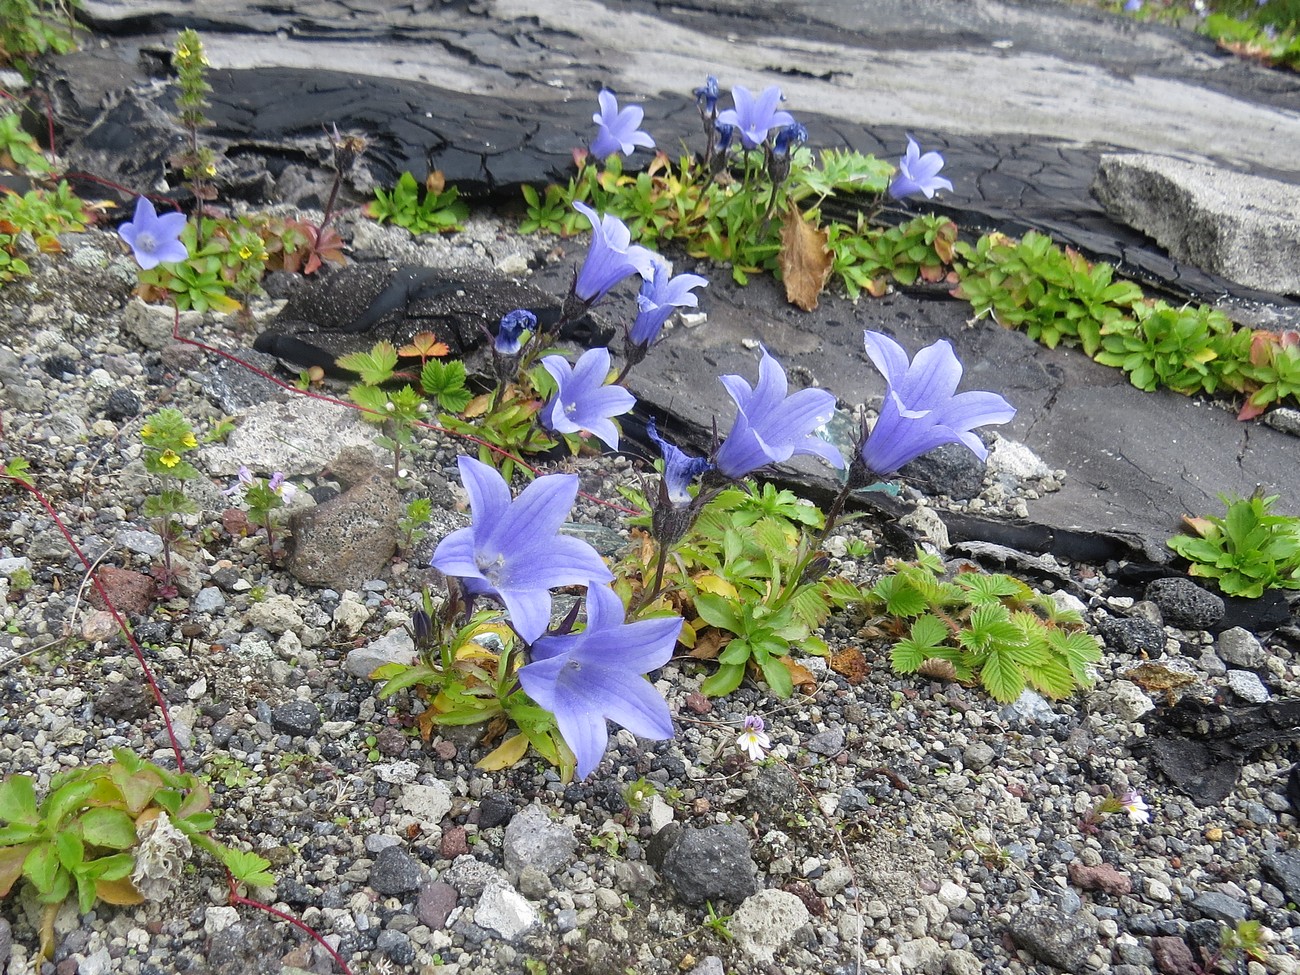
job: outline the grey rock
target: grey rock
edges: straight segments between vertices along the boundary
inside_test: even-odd
[[[411,634],[402,628],[392,630],[368,644],[349,651],[345,659],[344,666],[348,673],[357,678],[366,679],[377,668],[389,663],[412,664],[417,656]]]
[[[984,742],[974,742],[963,751],[963,763],[968,770],[979,771],[989,766],[996,756],[994,749]]]
[[[1009,927],[1010,935],[1016,944],[1040,960],[1066,972],[1080,972],[1086,968],[1088,958],[1100,943],[1095,927],[1068,917],[1054,909],[1042,907],[1026,907],[1012,917]]]
[[[1155,580],[1146,587],[1145,596],[1159,607],[1167,624],[1177,627],[1195,630],[1207,629],[1224,617],[1225,605],[1221,597],[1207,591],[1185,577],[1170,577]]]
[[[1259,677],[1254,672],[1245,670],[1230,670],[1226,678],[1229,689],[1239,698],[1247,703],[1260,704],[1269,700],[1271,695]]]
[[[526,897],[532,900],[543,900],[548,896],[554,886],[549,875],[537,867],[530,864],[524,867],[520,872],[517,885],[521,893]]]
[[[112,965],[112,959],[107,947],[100,947],[98,950],[82,958],[77,964],[77,975],[107,975]]]
[[[11,927],[9,921],[0,917],[0,971],[7,967],[12,951],[12,936]]]
[[[474,911],[474,923],[496,933],[509,942],[525,935],[539,923],[540,919],[537,913],[523,896],[513,888],[499,879],[495,879],[487,884]]]
[[[789,943],[798,929],[808,922],[810,915],[805,905],[796,895],[782,890],[769,889],[760,891],[747,898],[735,912],[729,925],[737,945],[744,954],[759,961],[772,962],[775,952]]]
[[[1132,722],[1154,709],[1155,705],[1143,689],[1129,680],[1116,680],[1107,685],[1105,689],[1096,693],[1092,697],[1101,699],[1104,708],[1122,721]]]
[[[837,809],[842,814],[848,814],[865,810],[871,805],[868,797],[859,789],[853,786],[847,786],[840,794]]]
[[[1025,689],[1016,701],[1004,707],[1001,713],[1003,720],[1011,723],[1022,724],[1032,723],[1049,724],[1056,722],[1061,717],[1047,700],[1033,690]]]
[[[148,349],[160,350],[172,343],[175,312],[169,306],[148,304],[134,297],[123,310],[122,328],[137,339]],[[195,311],[185,311],[180,313],[178,328],[181,334],[190,335],[195,334],[196,327],[202,323],[203,315]]]
[[[126,530],[119,533],[117,537],[118,542],[130,551],[152,557],[159,555],[163,552],[163,539],[152,531]]]
[[[1216,651],[1220,659],[1232,666],[1253,670],[1263,667],[1267,659],[1267,652],[1257,638],[1247,630],[1241,627],[1233,627],[1220,633],[1216,642]]]
[[[463,854],[454,860],[451,867],[440,874],[440,880],[451,886],[463,896],[470,897],[479,897],[491,881],[499,879],[499,872],[491,865],[478,860],[469,854]]]
[[[43,427],[43,431],[46,436],[59,438],[63,443],[70,444],[80,443],[85,437],[87,432],[86,424],[80,417],[68,413],[58,412],[49,415]]]
[[[1248,918],[1250,913],[1248,906],[1224,894],[1217,892],[1207,892],[1198,895],[1192,903],[1192,907],[1204,917],[1230,924],[1235,924]]]
[[[289,631],[300,633],[304,625],[293,598],[286,594],[275,594],[251,605],[247,611],[246,618],[251,626],[261,628],[273,634],[279,634]]]
[[[1224,676],[1227,672],[1227,667],[1219,656],[1212,650],[1207,648],[1197,660],[1197,667],[1207,675],[1213,677]]]
[[[807,748],[814,753],[829,756],[834,755],[843,749],[845,741],[845,733],[843,728],[836,725],[814,735],[807,741]]]
[[[725,967],[722,959],[717,956],[709,955],[700,960],[700,962],[691,969],[690,975],[725,975]]]
[[[433,930],[439,930],[445,927],[450,913],[456,906],[459,895],[455,887],[439,879],[439,881],[422,885],[416,904],[416,912],[420,922]]]
[[[402,895],[420,889],[423,879],[423,870],[418,862],[399,846],[393,846],[380,851],[376,856],[370,869],[369,884],[376,892],[385,895]]]
[[[215,444],[204,448],[203,461],[208,471],[219,476],[235,476],[242,464],[255,473],[269,474],[279,470],[290,476],[317,473],[344,448],[361,447],[370,453],[375,430],[363,422],[356,412],[308,397],[292,396],[284,400],[268,399],[248,410],[225,444]],[[294,431],[291,438],[285,436],[285,431]]]
[[[481,829],[488,829],[507,824],[515,813],[515,805],[507,794],[500,792],[489,792],[482,797],[479,804],[479,815],[478,824]]]
[[[541,806],[533,804],[528,806],[513,817],[504,832],[502,848],[505,868],[509,875],[517,878],[525,866],[534,866],[549,875],[568,863],[577,847],[577,840],[571,827],[552,821]]]
[[[298,699],[277,706],[272,710],[271,723],[274,729],[283,734],[306,737],[314,734],[321,724],[321,714],[316,705],[309,701]]]
[[[776,825],[784,823],[797,808],[802,792],[794,772],[785,763],[760,767],[756,772],[754,786],[748,790],[746,805],[760,816],[764,822]]]
[[[1300,292],[1300,202],[1293,185],[1280,181],[1154,154],[1104,154],[1092,190],[1113,217],[1153,237],[1175,257],[1249,287],[1281,294]]]
[[[757,892],[756,867],[751,855],[749,839],[743,830],[733,824],[717,824],[698,829],[684,828],[665,855],[661,872],[665,881],[685,903],[694,904],[722,900],[735,903]]]
[[[191,610],[195,613],[215,613],[221,610],[225,605],[225,598],[220,588],[213,586],[201,588],[191,601]]]
[[[378,473],[318,507],[293,512],[289,523],[293,535],[287,568],[302,583],[339,590],[360,590],[365,582],[382,574],[396,550],[398,541],[397,523],[402,507],[400,498],[389,480]]]
[[[394,930],[385,930],[380,932],[376,939],[375,950],[399,965],[410,965],[415,961],[416,951],[409,936],[402,932]]]
[[[1283,891],[1290,902],[1300,904],[1300,849],[1279,853],[1265,853],[1260,860],[1264,871]]]
[[[947,444],[926,453],[905,465],[898,474],[929,496],[946,495],[955,499],[967,500],[978,495],[982,489],[985,471],[983,463],[966,446],[955,444]]]
[[[1262,422],[1282,432],[1295,436],[1300,436],[1300,410],[1284,407],[1278,407],[1271,410],[1262,417]]]
[[[1135,655],[1144,654],[1156,657],[1165,651],[1166,637],[1163,627],[1156,623],[1141,617],[1119,618],[1121,619],[1104,618],[1099,622],[1098,627],[1108,646],[1112,649]]]

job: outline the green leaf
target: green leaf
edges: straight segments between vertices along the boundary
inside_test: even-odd
[[[80,809],[96,788],[95,781],[79,781],[56,789],[47,798],[42,807],[43,818],[51,831],[56,832],[61,828],[65,819]]]
[[[696,610],[704,621],[710,625],[736,633],[741,632],[741,623],[732,604],[723,597],[712,593],[698,593],[694,599]]]
[[[28,855],[23,865],[23,875],[31,882],[43,899],[57,888],[58,875],[62,869],[58,855],[52,842],[45,842],[34,847]]]
[[[220,846],[220,859],[236,880],[247,885],[257,887],[268,887],[275,885],[275,876],[269,872],[270,861],[254,853],[236,850]]]
[[[0,820],[13,824],[35,825],[40,821],[33,780],[28,774],[12,774],[0,784]]]
[[[1025,678],[1010,652],[1000,647],[993,647],[983,662],[980,672],[981,682],[993,697],[1001,703],[1013,703],[1025,689]]]
[[[701,684],[701,690],[707,697],[715,697],[724,696],[735,690],[740,684],[744,676],[745,670],[744,665],[724,665],[719,667],[718,671]]]
[[[472,392],[466,388],[466,370],[463,362],[454,359],[446,362],[431,358],[423,366],[420,379],[423,390],[431,396],[435,397],[441,409],[457,414],[466,407],[472,398]]]
[[[783,699],[790,697],[793,692],[793,682],[790,669],[782,662],[782,657],[768,657],[760,665],[764,678],[770,689],[774,694]]]
[[[336,361],[341,368],[360,374],[361,381],[367,385],[378,386],[391,378],[398,361],[397,349],[390,342],[380,341],[368,352],[359,352],[339,357]]]
[[[72,871],[82,864],[85,856],[85,848],[81,838],[71,831],[65,831],[56,835],[54,839],[54,846],[59,862],[65,869]]]
[[[134,845],[137,840],[135,824],[131,817],[119,809],[101,807],[88,810],[80,819],[83,837],[86,843],[96,846],[112,849],[126,849]]]
[[[387,408],[389,400],[387,393],[382,389],[376,386],[358,384],[349,388],[348,393],[351,399],[365,410],[370,411],[362,413],[362,419],[368,422],[379,424],[384,423],[388,416]]]

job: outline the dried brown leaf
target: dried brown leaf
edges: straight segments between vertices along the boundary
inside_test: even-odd
[[[865,679],[869,672],[869,668],[861,649],[855,646],[850,646],[833,654],[829,662],[831,669],[836,673],[844,676],[850,685],[857,685]]]
[[[935,679],[953,681],[957,680],[957,672],[952,662],[941,658],[927,658],[917,670],[921,675]]]
[[[806,311],[814,310],[818,304],[818,298],[830,275],[834,258],[827,244],[828,234],[813,222],[807,219],[795,204],[791,203],[786,212],[781,231],[782,244],[779,257],[788,301]]]

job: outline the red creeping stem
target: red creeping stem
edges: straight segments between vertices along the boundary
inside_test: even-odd
[[[288,922],[310,936],[325,949],[346,975],[354,974],[344,959],[319,933],[299,919],[274,907],[243,896],[238,893],[233,875],[227,870],[230,901],[232,905],[241,904],[262,910],[281,920]]]
[[[142,669],[162,716],[174,755],[178,772],[184,774],[185,768],[180,744],[174,731],[168,707],[140,646],[100,580],[93,571],[93,564],[84,553],[60,517],[42,493],[34,486],[11,475],[0,473],[0,477],[4,477],[26,489],[38,502],[52,519],[67,542],[86,569],[91,583],[102,599],[106,609],[112,616],[131,647]]]

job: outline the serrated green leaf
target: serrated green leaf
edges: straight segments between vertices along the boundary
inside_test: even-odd
[[[336,361],[338,366],[346,370],[359,373],[362,383],[373,386],[377,386],[391,379],[398,360],[397,350],[391,342],[381,341],[372,347],[369,352],[357,352],[339,357]]]
[[[275,885],[275,877],[269,871],[270,861],[252,852],[235,850],[225,847],[220,847],[220,857],[223,863],[237,881],[256,887],[268,887]]]
[[[385,423],[387,417],[388,395],[384,390],[376,386],[358,384],[349,388],[348,392],[349,398],[367,411],[361,414],[363,421],[379,424]]]
[[[995,699],[1002,703],[1013,703],[1025,689],[1025,677],[1009,650],[996,646],[990,649],[980,668],[980,680],[983,685]]]

